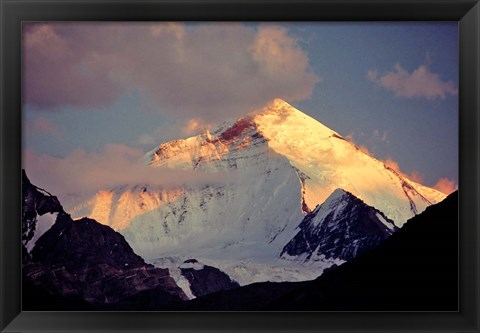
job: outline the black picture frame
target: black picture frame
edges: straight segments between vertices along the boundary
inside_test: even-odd
[[[0,171],[1,175],[0,196],[0,328],[2,332],[29,332],[33,331],[126,332],[149,331],[174,332],[275,332],[352,331],[361,332],[384,331],[479,332],[480,326],[479,315],[479,208],[480,204],[479,191],[479,140],[480,111],[479,107],[480,7],[478,0],[366,1],[343,0],[337,1],[275,0],[263,1],[234,0],[230,1],[210,0],[142,0],[106,1],[78,0],[0,0],[1,54]],[[460,118],[459,144],[460,232],[460,295],[460,312],[283,312],[187,312],[121,312],[21,312],[21,258],[20,254],[21,170],[21,21],[175,21],[438,21],[459,21],[460,65],[459,96]]]

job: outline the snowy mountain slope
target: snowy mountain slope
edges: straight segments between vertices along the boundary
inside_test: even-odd
[[[76,211],[68,210],[76,217],[93,214],[94,218],[119,230],[137,253],[150,260],[164,256],[207,258],[213,260],[236,260],[242,262],[263,262],[277,258],[283,247],[296,235],[296,228],[306,214],[325,201],[335,189],[342,188],[383,213],[398,226],[433,203],[443,200],[444,194],[410,181],[386,166],[380,161],[364,153],[337,133],[281,100],[275,100],[269,105],[234,122],[226,122],[215,129],[187,139],[165,142],[146,154],[145,159],[152,166],[206,172],[216,174],[225,171],[234,172],[234,179],[224,179],[221,184],[186,187],[171,189],[137,186],[133,184],[110,191],[100,192]]]
[[[35,245],[38,239],[47,231],[52,227],[55,222],[57,218],[59,213],[55,212],[56,213],[46,213],[42,215],[37,216],[37,224],[35,232],[32,237],[30,241],[27,242],[25,246],[28,252],[30,254]]]
[[[293,235],[294,229],[303,217],[300,207],[300,186],[297,175],[284,158],[278,156],[266,158],[264,155],[241,172],[241,181],[214,186],[186,189],[185,194],[172,202],[132,219],[128,227],[120,231],[126,238],[137,252],[150,259],[161,256],[200,256],[219,259],[243,259],[253,257],[263,257],[272,258],[278,255],[280,249]]]
[[[185,192],[181,189],[165,189],[159,186],[141,185],[134,184],[117,187],[111,190],[99,190],[93,197],[86,201],[78,200],[65,205],[74,218],[80,218],[84,216],[88,216],[116,230],[121,230],[126,228],[134,218],[148,213],[162,206],[171,204]]]
[[[319,258],[335,258],[347,261],[366,251],[375,247],[398,229],[394,224],[379,211],[367,205],[351,194],[341,189],[337,189],[329,196],[325,202],[318,206],[310,213],[304,219],[300,224],[298,233],[282,250],[282,258],[307,261]]]
[[[161,144],[157,149],[150,152],[147,157],[153,166],[167,166],[173,168],[199,168],[212,171],[222,169],[243,168],[258,156],[258,145],[266,144],[270,150],[286,158],[298,173],[302,184],[303,199],[305,203],[304,211],[310,211],[318,204],[323,202],[336,188],[342,188],[383,212],[400,227],[409,218],[422,211],[428,206],[444,199],[444,194],[416,183],[404,177],[385,165],[380,161],[364,153],[337,133],[314,119],[294,108],[284,101],[277,99],[266,107],[250,114],[234,123],[225,123],[211,133],[207,132],[201,135],[183,140],[178,140]]]
[[[421,212],[428,206],[444,199],[445,195],[435,190],[421,187],[387,167],[380,161],[364,153],[337,133],[281,100],[275,100],[270,106],[253,116],[258,127],[258,131],[268,138],[269,147],[283,156],[287,157],[291,164],[303,173],[309,177],[305,179],[305,201],[310,210],[323,201],[337,188],[342,188],[361,199],[366,203],[382,211],[399,226],[415,214]]]

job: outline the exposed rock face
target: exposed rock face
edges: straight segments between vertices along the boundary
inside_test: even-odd
[[[154,290],[169,297],[164,297],[165,302],[161,299],[157,300],[158,304],[188,299],[182,290],[178,287],[167,269],[156,268],[152,265],[146,264],[140,256],[136,255],[122,236],[109,227],[100,224],[94,220],[86,218],[73,221],[69,215],[65,213],[56,198],[38,194],[37,188],[29,182],[24,173],[24,225],[29,226],[28,230],[35,230],[35,224],[36,212],[50,212],[54,210],[58,213],[56,220],[52,227],[39,238],[23,265],[23,277],[30,283],[47,291],[51,294],[86,301],[92,304],[101,305],[117,303],[142,291]],[[27,299],[30,295],[24,295]]]
[[[32,280],[50,290],[51,292],[69,296],[78,294],[85,300],[92,303],[115,303],[140,291],[156,288],[161,288],[183,300],[187,298],[169,275],[168,269],[161,269],[145,263],[142,258],[136,255],[121,235],[91,219],[85,218],[75,221],[71,221],[68,215],[62,215],[50,230],[45,233],[37,242],[32,252],[32,261],[41,263],[42,267],[39,273],[36,266],[25,268]]]
[[[304,261],[315,260],[322,257],[339,259],[347,261],[364,252],[375,247],[398,229],[384,214],[374,208],[367,205],[352,194],[341,189],[336,189],[326,201],[305,217],[299,226],[300,231],[296,235],[284,248],[282,252],[283,257],[300,259]]]
[[[182,275],[189,281],[192,293],[197,297],[221,291],[229,290],[237,288],[240,286],[237,282],[232,280],[228,275],[217,268],[211,266],[200,264],[196,259],[189,259],[183,263],[180,267]]]
[[[64,212],[62,206],[57,198],[46,191],[37,187],[30,182],[24,170],[22,170],[22,193],[23,197],[22,214],[22,237],[23,253],[24,259],[27,259],[28,255],[27,247],[31,248],[42,232],[46,231],[43,227],[39,225],[39,216],[49,213],[57,213]]]

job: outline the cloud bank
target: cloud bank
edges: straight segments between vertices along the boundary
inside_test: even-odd
[[[450,95],[458,95],[458,90],[452,81],[443,81],[438,74],[432,73],[429,69],[427,65],[421,65],[410,74],[397,63],[392,71],[380,76],[376,70],[372,69],[368,71],[367,76],[371,81],[380,86],[393,92],[396,96],[410,98],[420,97],[430,99],[440,98],[443,99]]]
[[[32,183],[45,189],[61,198],[70,193],[81,194],[91,194],[101,189],[111,189],[118,186],[129,184],[139,184],[158,185],[164,188],[177,188],[185,186],[199,186],[209,184],[219,184],[236,181],[236,173],[219,172],[211,173],[189,170],[175,170],[164,168],[153,168],[141,162],[144,154],[141,150],[118,144],[107,144],[99,152],[87,153],[79,148],[63,158],[42,154],[37,154],[28,148],[23,155],[23,165]]]
[[[153,104],[160,113],[188,119],[201,119],[206,122],[242,115],[250,109],[262,106],[270,100],[277,97],[291,101],[304,99],[310,96],[315,84],[321,79],[310,70],[308,57],[286,29],[270,24],[260,25],[257,29],[233,23],[195,24],[187,25],[176,23],[26,23],[23,27],[24,103],[40,109],[54,109],[69,107],[81,109],[107,107],[125,93],[137,93]]]
[[[388,158],[383,161],[386,166],[389,167],[402,176],[407,178],[417,183],[423,184],[424,180],[424,175],[420,173],[420,172],[416,170],[412,170],[410,173],[406,173],[400,170],[399,163],[390,158]]]

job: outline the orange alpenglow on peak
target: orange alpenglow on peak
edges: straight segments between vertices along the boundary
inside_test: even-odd
[[[241,255],[243,250],[225,246],[225,244],[242,244],[239,240],[245,238],[262,248],[258,253],[276,256],[284,245],[292,238],[299,223],[305,215],[327,199],[336,189],[342,189],[383,213],[399,228],[411,217],[422,212],[430,205],[441,201],[446,197],[443,193],[415,182],[385,166],[383,162],[368,155],[334,131],[280,99],[276,99],[266,106],[235,121],[227,122],[205,133],[185,139],[162,143],[146,155],[146,162],[160,173],[166,168],[187,171],[199,178],[211,175],[222,183],[185,184],[185,187],[169,190],[163,196],[170,199],[158,201],[155,189],[150,189],[144,195],[138,190],[125,194],[120,191],[102,205],[100,201],[90,201],[98,207],[93,207],[99,218],[107,219],[106,223],[122,230],[125,237],[141,253],[147,256],[154,256],[159,253],[185,254],[198,252],[217,247],[233,256]],[[214,243],[194,243],[198,240],[209,240]]]
[[[154,167],[163,166],[174,168],[212,170],[249,169],[249,158],[264,156],[275,158],[280,156],[288,161],[289,165],[303,175],[303,201],[306,207],[311,210],[321,203],[338,187],[346,190],[385,213],[400,226],[409,218],[422,211],[428,206],[444,199],[445,195],[437,190],[424,186],[386,168],[383,162],[367,154],[336,132],[277,97],[265,106],[233,122],[225,123],[212,130],[209,136],[203,135],[165,143],[148,153],[147,158]]]

